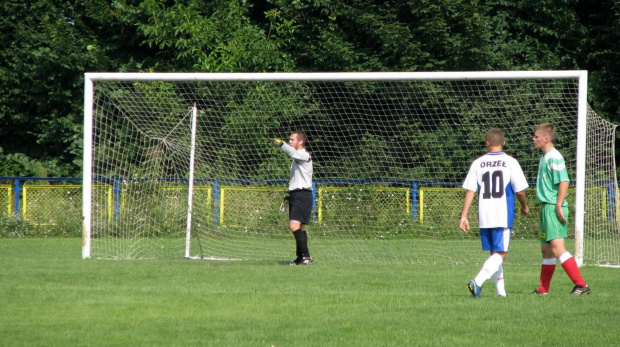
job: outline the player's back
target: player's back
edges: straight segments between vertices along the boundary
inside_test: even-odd
[[[517,160],[503,152],[489,152],[473,162],[463,187],[470,190],[479,191],[478,197],[479,201],[478,205],[479,209],[479,228],[512,227],[514,219],[515,194],[527,188],[528,185],[522,170]]]

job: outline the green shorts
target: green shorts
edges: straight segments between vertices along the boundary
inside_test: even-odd
[[[541,204],[540,224],[539,239],[542,242],[548,242],[554,239],[561,238],[567,238],[568,234],[567,230],[568,222],[563,223],[559,221],[556,212],[556,208],[554,204]],[[564,217],[568,220],[569,214],[568,206],[564,206],[563,208]]]

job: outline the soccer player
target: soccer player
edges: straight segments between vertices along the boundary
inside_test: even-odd
[[[531,293],[542,295],[548,294],[551,280],[556,266],[556,258],[559,260],[566,273],[575,285],[570,295],[590,294],[590,289],[583,279],[575,260],[565,247],[565,239],[567,235],[568,204],[565,199],[569,184],[569,179],[563,156],[554,146],[555,132],[554,126],[548,123],[543,123],[536,127],[532,140],[536,148],[541,150],[543,154],[540,160],[536,184],[537,201],[541,206],[539,239],[541,242],[542,260],[540,276],[540,286]]]
[[[506,296],[503,274],[503,263],[507,256],[514,217],[515,195],[521,205],[521,213],[526,216],[529,211],[529,207],[526,200],[525,189],[529,187],[525,176],[517,160],[503,152],[505,141],[503,133],[498,129],[492,128],[486,134],[485,141],[489,152],[473,161],[462,186],[466,191],[460,222],[460,229],[466,233],[470,230],[469,222],[467,216],[475,194],[479,190],[478,198],[479,224],[482,249],[491,253],[476,276],[468,284],[468,289],[475,298],[479,298],[481,294],[481,287],[486,280],[493,278],[496,288],[497,296],[502,297]]]
[[[312,158],[305,148],[307,138],[304,132],[300,131],[293,131],[290,135],[288,144],[279,139],[274,139],[272,143],[280,147],[281,150],[293,160],[290,170],[290,178],[288,191],[289,197],[289,227],[296,241],[296,259],[290,262],[290,265],[309,265],[314,262],[310,255],[307,243],[307,234],[305,227],[309,222],[311,214],[313,202],[312,193],[312,181],[313,167]]]

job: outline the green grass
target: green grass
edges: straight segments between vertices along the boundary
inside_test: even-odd
[[[591,267],[582,267],[582,274],[594,290],[591,295],[574,297],[567,294],[573,287],[561,267],[557,268],[549,296],[533,296],[529,294],[536,286],[539,269],[537,265],[507,263],[505,267],[508,298],[495,298],[492,282],[485,283],[482,299],[473,299],[466,288],[466,282],[480,269],[478,264],[458,265],[365,264],[322,261],[317,257],[315,266],[291,267],[283,264],[281,259],[267,262],[184,260],[81,260],[81,240],[69,238],[45,239],[0,239],[0,346],[193,346],[373,346],[446,345],[475,346],[505,345],[534,346],[608,346],[617,344],[620,319],[620,269]],[[486,255],[475,248],[471,255],[483,260]],[[534,258],[537,250],[529,250]]]

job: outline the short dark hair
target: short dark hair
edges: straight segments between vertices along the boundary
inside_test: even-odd
[[[503,146],[505,143],[505,139],[502,131],[496,128],[491,128],[493,129],[488,130],[485,137],[486,141],[488,141],[490,146]]]
[[[291,135],[292,134],[296,134],[298,139],[299,140],[303,141],[305,147],[307,140],[306,134],[302,131],[292,131]]]

